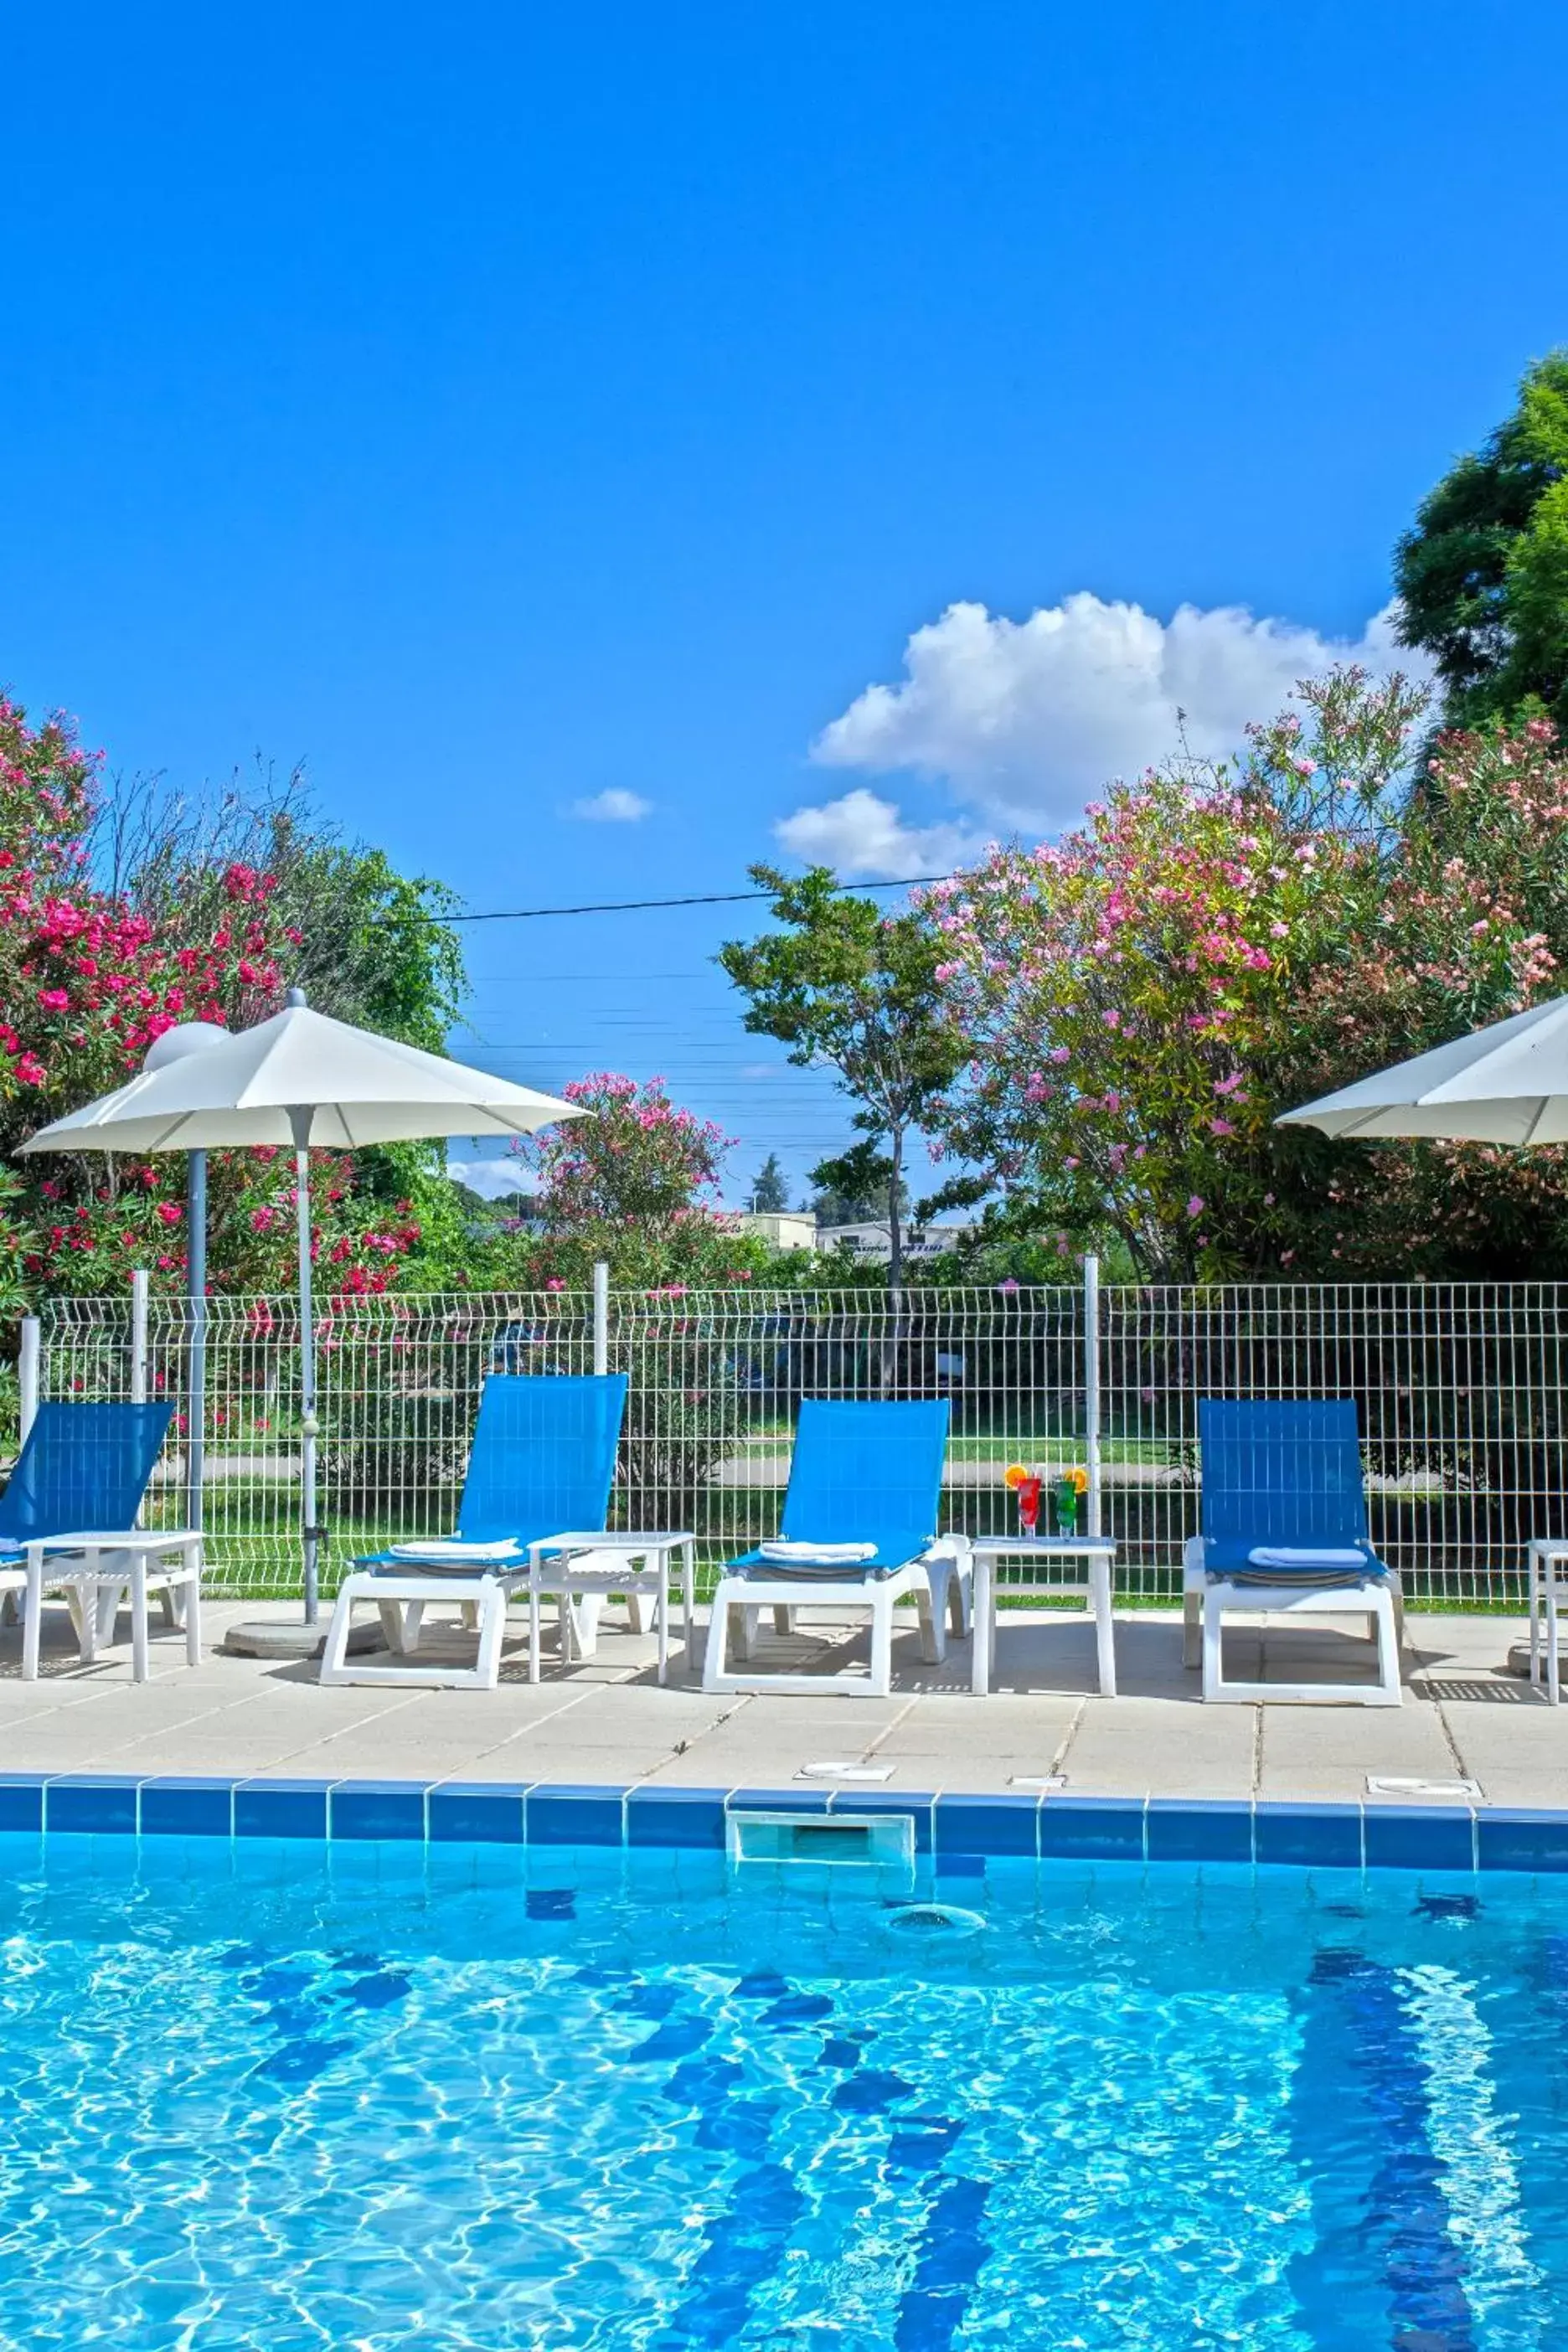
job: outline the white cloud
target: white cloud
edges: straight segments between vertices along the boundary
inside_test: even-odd
[[[962,825],[942,824],[923,827],[906,824],[895,803],[858,786],[834,802],[802,808],[774,824],[775,837],[786,851],[806,863],[829,866],[844,879],[945,874],[957,863],[978,853],[983,837]]]
[[[486,1199],[493,1199],[522,1190],[531,1189],[527,1171],[516,1157],[503,1155],[466,1160],[448,1153],[448,1171],[453,1177]]]
[[[590,822],[625,824],[637,823],[651,814],[653,803],[639,794],[621,788],[609,788],[593,797],[575,801],[570,812],[574,818]]]
[[[1270,718],[1289,698],[1297,681],[1344,660],[1359,660],[1374,671],[1426,675],[1422,656],[1395,646],[1392,606],[1376,614],[1355,641],[1337,641],[1289,621],[1257,617],[1242,607],[1180,607],[1167,624],[1138,605],[1079,592],[1016,623],[973,602],[957,603],[910,637],[900,682],[871,685],[816,740],[812,757],[824,765],[881,772],[905,768],[948,782],[958,799],[1003,829],[1052,830],[1072,820],[1108,781],[1154,765],[1178,747],[1180,724],[1194,753],[1217,757],[1238,749],[1247,721]],[[817,810],[800,810],[777,831],[793,846],[786,826],[809,840],[815,824],[868,835],[872,811],[889,835],[910,844],[936,835],[907,833],[894,805],[859,791]]]

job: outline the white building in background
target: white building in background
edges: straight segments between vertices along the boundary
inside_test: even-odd
[[[737,1231],[756,1235],[773,1247],[781,1250],[812,1251],[818,1245],[818,1233],[815,1218],[808,1213],[770,1213],[749,1212],[735,1213],[731,1221]]]
[[[826,1253],[840,1247],[865,1262],[888,1263],[891,1254],[891,1234],[886,1222],[867,1222],[816,1229],[816,1248]],[[955,1246],[971,1227],[967,1219],[913,1223],[905,1228],[904,1242],[905,1258],[913,1261],[926,1259]]]
[[[809,1213],[732,1213],[727,1220],[736,1231],[755,1234],[776,1249],[828,1252],[841,1248],[862,1262],[886,1264],[891,1256],[890,1232],[886,1223],[874,1220],[835,1226],[818,1226]],[[905,1256],[911,1261],[927,1259],[954,1246],[971,1228],[971,1221],[961,1219],[909,1224],[905,1229]]]

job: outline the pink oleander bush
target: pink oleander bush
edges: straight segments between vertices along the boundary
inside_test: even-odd
[[[1521,1270],[1568,1265],[1568,1176],[1561,1151],[1500,1152],[1472,1146],[1349,1147],[1271,1126],[1278,1111],[1556,992],[1568,957],[1568,761],[1548,723],[1440,740],[1422,773],[1411,776],[1410,745],[1424,699],[1398,677],[1375,687],[1353,668],[1300,689],[1306,712],[1254,730],[1237,767],[1180,765],[1114,787],[1058,845],[1000,848],[926,897],[944,951],[941,973],[971,1056],[933,1123],[936,1153],[984,1168],[1039,1230],[1113,1238],[1149,1280]]]
[[[223,870],[220,919],[188,936],[174,919],[163,927],[97,886],[88,846],[100,790],[101,755],[85,751],[62,716],[35,727],[18,704],[0,695],[0,1146],[13,1172],[0,1211],[0,1256],[14,1297],[119,1288],[140,1265],[170,1289],[185,1281],[184,1155],[134,1159],[88,1154],[12,1160],[16,1146],[37,1127],[124,1081],[163,1030],[187,1019],[240,1027],[278,1009],[301,935],[273,917],[274,877],[239,862]],[[291,1155],[259,1150],[211,1156],[209,1266],[215,1289],[288,1289],[294,1281],[294,1173]],[[385,1289],[419,1235],[409,1211],[361,1201],[351,1159],[320,1154],[315,1166],[316,1256],[329,1288],[349,1293]]]
[[[546,1130],[517,1148],[520,1159],[536,1173],[540,1236],[532,1256],[533,1277],[551,1289],[585,1284],[596,1258],[609,1261],[617,1284],[677,1297],[682,1289],[750,1281],[767,1255],[716,1208],[723,1161],[731,1144],[717,1125],[673,1104],[660,1077],[639,1083],[627,1076],[599,1071],[565,1086],[562,1092],[586,1115]]]

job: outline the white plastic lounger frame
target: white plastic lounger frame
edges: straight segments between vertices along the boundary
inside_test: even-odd
[[[1209,1584],[1202,1538],[1188,1538],[1184,1550],[1184,1665],[1189,1669],[1196,1670],[1201,1665],[1205,1598]],[[1401,1578],[1397,1570],[1388,1569],[1384,1580],[1392,1603],[1397,1647],[1403,1651],[1405,1640],[1405,1607]],[[1279,1602],[1267,1597],[1271,1589],[1250,1586],[1246,1591],[1265,1596],[1248,1601],[1245,1595],[1230,1605],[1261,1611],[1277,1607]],[[1341,1614],[1358,1614],[1358,1605],[1352,1601],[1342,1607]]]
[[[713,1597],[703,1677],[704,1690],[884,1697],[890,1695],[893,1612],[901,1597],[911,1594],[916,1601],[923,1660],[931,1664],[945,1658],[946,1624],[961,1638],[970,1626],[971,1577],[969,1539],[961,1534],[941,1538],[922,1554],[887,1574],[811,1578],[763,1576],[754,1570],[723,1577]],[[791,1633],[795,1612],[841,1614],[847,1611],[868,1610],[871,1621],[871,1659],[868,1677],[768,1672],[752,1665],[762,1609],[773,1608],[776,1631]],[[725,1664],[732,1635],[733,1666]]]
[[[641,1602],[654,1595],[658,1632],[658,1681],[668,1680],[670,1559],[681,1551],[688,1657],[693,1650],[694,1538],[688,1530],[652,1533],[570,1533],[533,1544],[514,1567],[465,1575],[423,1570],[412,1561],[406,1571],[359,1570],[344,1579],[337,1596],[318,1676],[321,1684],[493,1690],[498,1686],[508,1607],[524,1595],[530,1601],[530,1680],[540,1679],[540,1599],[559,1599],[563,1659],[593,1654],[603,1601],[612,1592],[626,1594],[637,1630],[641,1630]],[[431,1605],[459,1608],[464,1622],[478,1633],[478,1654],[472,1667],[418,1663],[418,1644],[426,1610]],[[392,1659],[384,1664],[347,1654],[354,1605],[374,1603]]]
[[[1356,1586],[1236,1584],[1205,1572],[1202,1537],[1189,1538],[1184,1561],[1189,1602],[1195,1583],[1201,1591],[1203,1686],[1204,1701],[1247,1703],[1276,1701],[1398,1706],[1403,1703],[1396,1597],[1392,1578],[1376,1577]],[[1223,1672],[1223,1620],[1227,1611],[1292,1618],[1365,1616],[1378,1644],[1378,1678],[1375,1684],[1249,1682],[1226,1680]]]

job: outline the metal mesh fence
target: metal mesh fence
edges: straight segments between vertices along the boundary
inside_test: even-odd
[[[1518,1601],[1529,1536],[1561,1532],[1568,1448],[1560,1323],[1568,1291],[1557,1286],[1300,1286],[1103,1289],[1096,1355],[1104,1528],[1119,1542],[1118,1591],[1126,1601],[1166,1599],[1177,1590],[1182,1543],[1197,1524],[1197,1399],[1354,1395],[1360,1407],[1374,1538],[1415,1598],[1479,1605]],[[1086,1459],[1085,1293],[1068,1286],[909,1292],[899,1312],[868,1292],[611,1294],[607,1365],[630,1376],[611,1524],[695,1527],[708,1566],[775,1529],[799,1399],[948,1395],[953,1406],[944,1524],[981,1534],[1016,1524],[1003,1473],[1014,1460],[1055,1474]],[[377,1297],[329,1304],[318,1318],[324,1591],[360,1550],[450,1528],[485,1375],[593,1369],[593,1306],[588,1293]],[[214,1590],[256,1596],[299,1589],[299,1326],[292,1298],[214,1298],[207,1307],[203,1501]],[[50,1396],[170,1396],[177,1413],[148,1509],[166,1524],[189,1511],[190,1308],[155,1298],[140,1349],[128,1300],[53,1300],[43,1314],[40,1393]]]

